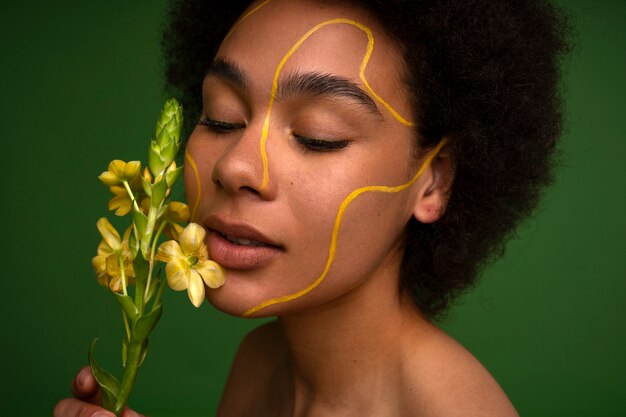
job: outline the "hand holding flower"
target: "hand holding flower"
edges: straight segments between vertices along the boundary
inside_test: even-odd
[[[161,299],[166,281],[174,290],[187,290],[193,305],[199,307],[205,298],[204,284],[215,289],[224,284],[224,273],[218,264],[210,260],[204,243],[205,231],[201,226],[191,223],[184,228],[180,223],[189,221],[190,211],[186,204],[170,200],[171,189],[182,169],[174,161],[181,144],[182,108],[175,99],[166,102],[156,125],[155,135],[150,144],[148,155],[148,166],[142,170],[141,162],[114,160],[98,178],[114,194],[107,207],[118,216],[130,215],[132,221],[122,236],[106,218],[100,218],[96,224],[102,238],[92,262],[99,283],[109,289],[121,307],[125,333],[122,345],[123,376],[120,380],[97,364],[93,355],[96,339],[92,342],[89,352],[89,362],[98,390],[101,405],[119,417],[125,408],[139,368],[147,353],[148,337],[161,317],[162,311]],[[167,280],[162,279],[157,271],[157,261],[166,262],[165,269]],[[162,232],[173,238],[158,247]],[[58,415],[74,415],[70,412]]]

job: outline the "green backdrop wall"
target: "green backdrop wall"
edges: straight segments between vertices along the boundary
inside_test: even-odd
[[[135,159],[143,154],[163,98],[158,43],[164,0],[85,2],[68,1],[4,2],[0,5],[0,77],[2,97],[0,101],[2,169],[2,255],[0,416],[49,416],[55,403],[69,393],[69,383],[76,371],[86,363],[86,349],[93,336],[100,337],[97,355],[106,367],[118,369],[121,322],[112,298],[97,285],[89,263],[99,240],[94,221],[104,213],[109,196],[95,178],[112,158]],[[487,271],[481,285],[462,300],[442,326],[469,348],[495,375],[523,416],[626,416],[626,163],[624,109],[626,62],[626,5],[623,1],[560,0],[573,13],[580,38],[566,77],[568,121],[564,142],[564,166],[540,210],[509,245],[505,257]],[[228,317],[205,305],[197,312],[183,294],[168,292],[165,298],[166,313],[151,340],[152,346],[130,405],[152,416],[213,416],[233,353],[242,335],[260,322]]]

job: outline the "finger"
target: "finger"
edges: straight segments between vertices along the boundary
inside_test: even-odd
[[[98,386],[93,375],[90,367],[86,366],[81,369],[75,378],[72,382],[71,387],[71,391],[74,396],[80,399],[93,399],[98,392]]]
[[[145,416],[134,411],[130,409],[125,409],[122,415],[122,417],[145,417]]]
[[[113,413],[95,405],[78,400],[74,398],[67,398],[59,401],[54,410],[54,417],[116,417]]]

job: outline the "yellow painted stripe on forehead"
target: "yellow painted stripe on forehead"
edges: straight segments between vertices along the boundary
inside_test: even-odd
[[[194,174],[195,179],[196,183],[196,198],[192,206],[190,217],[190,221],[194,221],[201,197],[202,192],[199,172],[197,166],[195,162],[188,151],[188,147],[185,150],[185,158],[191,167]]]
[[[403,191],[415,183],[432,161],[436,157],[448,141],[444,138],[438,144],[430,153],[416,174],[406,183],[396,186],[366,186],[355,190],[349,195],[344,200],[340,206],[336,218],[332,234],[328,257],[324,270],[318,278],[307,287],[293,294],[270,299],[250,309],[243,314],[242,317],[248,317],[262,309],[275,304],[287,302],[304,296],[318,286],[325,278],[334,260],[337,246],[337,239],[344,213],[351,202],[363,193],[370,192],[395,193]]]
[[[251,10],[239,19],[229,31],[224,38],[223,42],[224,41],[230,37],[232,33],[234,33],[237,28],[249,17],[260,9],[268,3],[271,1],[269,0],[265,0],[257,6]]]
[[[263,166],[263,176],[260,188],[261,190],[265,189],[269,181],[269,174],[268,159],[266,149],[266,143],[269,131],[271,113],[278,88],[279,77],[286,62],[299,48],[309,37],[323,27],[334,24],[346,24],[354,26],[364,32],[368,38],[368,42],[366,52],[360,66],[359,76],[369,93],[387,109],[397,121],[406,126],[413,127],[413,123],[405,119],[393,109],[393,107],[377,94],[371,87],[365,76],[365,71],[374,49],[374,38],[372,30],[366,26],[356,21],[345,18],[337,18],[319,23],[304,34],[290,49],[281,60],[276,68],[272,85],[268,107],[264,121],[260,143],[260,150]]]

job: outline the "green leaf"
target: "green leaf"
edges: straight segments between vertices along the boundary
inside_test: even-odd
[[[156,292],[161,282],[161,272],[159,269],[159,273],[155,276],[153,278],[149,289],[148,290],[147,295],[144,301],[145,301],[146,304],[150,301]]]
[[[151,311],[154,311],[158,309],[161,309],[162,304],[161,303],[162,295],[164,291],[167,281],[166,279],[162,279],[162,269],[160,269],[158,275],[158,288],[156,297],[154,303],[153,303]],[[156,287],[156,282],[155,285]]]
[[[172,170],[167,170],[165,175],[167,184],[169,187],[173,187],[172,186],[178,178],[180,174],[182,171],[183,167],[182,166]]]
[[[161,146],[160,153],[161,158],[164,166],[168,168],[176,156],[178,151],[178,145],[174,139],[172,139]]]
[[[162,178],[153,185],[151,201],[151,206],[155,208],[159,207],[165,198],[168,187],[166,179]]]
[[[146,181],[146,179],[142,176],[141,175],[141,180],[142,186],[144,191],[148,197],[151,197],[152,193],[152,186],[150,182]]]
[[[162,174],[166,167],[164,165],[160,153],[160,148],[155,140],[151,140],[149,149],[148,158],[148,163],[150,170],[155,178]]]
[[[137,320],[139,312],[132,299],[130,296],[118,293],[114,291],[110,291],[114,296],[120,305],[122,309],[126,315],[131,321],[132,324]]]
[[[138,252],[137,256],[133,259],[133,269],[135,273],[135,280],[137,281],[146,282],[149,271],[149,262],[146,260],[141,252]]]
[[[132,218],[133,222],[137,228],[137,230],[140,236],[146,235],[145,234],[148,220],[145,214],[139,210],[136,209],[133,204],[131,211]]]
[[[132,331],[132,337],[131,343],[143,343],[147,338],[154,328],[158,322],[161,316],[163,308],[159,307],[148,314],[139,318],[135,324]]]
[[[148,343],[148,339],[146,339],[142,345],[141,350],[139,363],[139,367],[142,365],[144,361],[147,354]]]
[[[93,356],[93,354],[97,340],[97,338],[94,338],[90,346],[88,353],[88,362],[91,368],[93,374],[100,388],[100,392],[102,401],[102,406],[107,409],[112,411],[114,409],[116,401],[116,397],[119,393],[120,385],[117,379],[107,371],[100,367],[98,365]]]
[[[131,252],[131,254],[133,258],[137,255],[139,248],[139,242],[136,236],[137,230],[136,232],[136,228],[133,228],[132,232],[129,237],[129,248]]]

